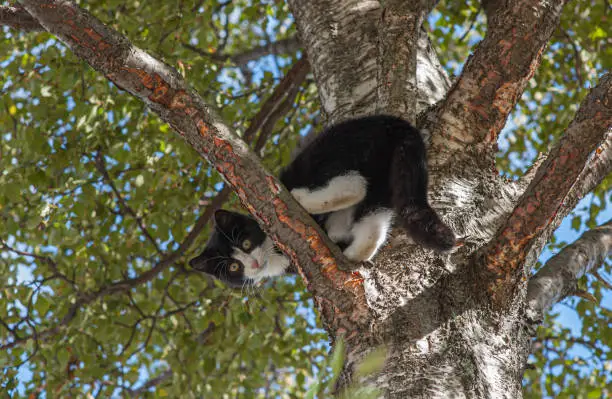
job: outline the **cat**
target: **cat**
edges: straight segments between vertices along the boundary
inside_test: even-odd
[[[438,251],[448,251],[455,245],[455,238],[451,229],[443,223],[428,203],[427,196],[428,179],[425,146],[419,131],[405,120],[393,116],[377,115],[348,120],[327,128],[308,144],[280,174],[280,180],[296,199],[312,216],[349,259],[356,262],[370,261],[385,241],[389,230],[394,221],[404,228],[416,244]],[[255,283],[265,278],[283,275],[292,269],[289,259],[279,251],[252,217],[235,212],[219,210],[214,215],[215,227],[203,252],[189,262],[192,267],[218,278],[231,286],[238,287]]]

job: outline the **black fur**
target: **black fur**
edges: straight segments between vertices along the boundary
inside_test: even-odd
[[[232,247],[240,247],[240,245],[245,239],[249,239],[252,243],[252,250],[262,244],[266,236],[254,219],[245,215],[233,212],[222,210],[215,211],[215,228],[204,250],[198,257],[194,258],[190,261],[190,266],[206,273],[212,275],[234,287],[241,287],[248,280],[244,275],[244,265],[238,260],[231,257],[232,251]],[[239,271],[231,272],[229,266],[236,261],[240,266]]]
[[[380,115],[350,120],[328,128],[307,145],[281,173],[280,180],[289,190],[300,188],[316,189],[326,185],[333,178],[355,170],[368,181],[366,197],[355,208],[354,222],[381,208],[394,209],[396,222],[406,229],[415,242],[427,248],[443,251],[451,249],[455,242],[454,234],[439,218],[435,211],[429,206],[427,199],[428,178],[425,146],[419,131],[404,120],[395,117]],[[234,276],[226,270],[227,262],[232,247],[244,236],[252,237],[253,242],[262,243],[266,237],[255,221],[249,217],[235,213],[223,212],[216,219],[216,227],[203,253],[190,262],[195,268],[202,270],[234,285],[242,285],[245,276]],[[330,213],[312,216],[323,228]],[[345,249],[351,242],[338,242]]]
[[[415,242],[427,248],[443,251],[451,249],[455,241],[454,234],[439,218],[427,202],[427,186],[428,182],[426,152],[423,140],[418,130],[404,120],[395,117],[380,115],[351,120],[335,125],[323,132],[302,151],[295,159],[280,175],[280,180],[289,190],[300,187],[314,188],[322,186],[333,177],[344,174],[348,171],[357,170],[368,182],[367,196],[356,208],[355,221],[377,208],[391,208],[396,210],[396,218],[407,231]],[[315,219],[323,227],[326,218],[323,214]]]

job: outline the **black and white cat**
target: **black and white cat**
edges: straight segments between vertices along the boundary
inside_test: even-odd
[[[454,233],[440,219],[427,201],[427,186],[426,151],[423,140],[418,130],[405,121],[395,117],[380,115],[349,120],[328,128],[307,145],[281,173],[280,180],[298,201],[327,233],[332,241],[338,244],[348,258],[356,262],[370,260],[385,241],[393,220],[405,229],[414,241],[424,247],[440,251],[450,250],[455,244]],[[290,260],[276,249],[272,241],[251,217],[233,212],[220,210],[215,213],[215,229],[203,252],[189,263],[196,269],[210,274],[233,286],[255,283],[264,278],[282,275],[290,268]]]

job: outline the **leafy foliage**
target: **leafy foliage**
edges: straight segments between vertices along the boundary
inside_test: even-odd
[[[317,324],[311,301],[302,284],[289,277],[246,292],[231,291],[188,268],[187,261],[206,241],[208,229],[194,230],[224,186],[217,174],[138,101],[110,84],[47,33],[25,34],[3,27],[0,37],[0,245],[0,387],[15,398],[43,392],[48,397],[87,395],[106,397],[135,394],[153,397],[303,397],[309,392],[329,392],[342,358],[340,349],[329,360],[333,374],[327,374],[327,337]],[[241,135],[300,52],[268,54],[237,65],[234,60],[255,48],[296,35],[286,2],[183,0],[179,2],[112,0],[79,2],[102,20],[131,39],[133,43],[176,67],[199,92]],[[545,151],[569,122],[577,105],[602,70],[610,68],[609,30],[605,24],[605,2],[578,2],[567,5],[562,23],[513,117],[501,146],[499,168],[510,176],[519,176],[538,151]],[[586,396],[609,389],[610,309],[579,300],[570,302],[583,323],[579,337],[555,322],[557,314],[550,315],[539,337],[532,369],[526,375],[526,393],[529,397],[566,392]],[[473,45],[486,32],[486,21],[476,2],[441,2],[430,21],[430,33],[447,68],[457,73]],[[266,166],[274,171],[288,161],[301,133],[311,128],[319,111],[315,85],[304,82],[291,110],[275,125],[272,136],[261,136],[261,155]],[[596,191],[585,212],[574,212],[575,228],[589,226],[608,208],[610,177]],[[605,287],[599,280],[585,277],[584,286],[600,301]],[[380,353],[363,364],[364,375],[379,369]],[[564,355],[577,345],[587,349],[572,358]],[[236,198],[230,197],[226,206],[238,208]],[[592,355],[596,365],[588,366],[588,357]]]

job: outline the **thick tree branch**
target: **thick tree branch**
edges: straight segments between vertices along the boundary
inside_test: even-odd
[[[429,10],[420,2],[408,2],[400,0],[390,0],[382,3],[381,21],[378,25],[379,39],[377,112],[396,115],[404,118],[414,123],[416,119],[417,89],[417,56],[418,48],[417,44],[421,25]]]
[[[541,55],[559,21],[561,12],[566,0],[543,1],[510,0],[503,2],[498,2],[488,15],[488,29],[485,37],[467,61],[459,78],[453,86],[444,102],[430,111],[426,118],[424,126],[431,134],[433,147],[446,157],[440,157],[440,162],[454,152],[463,152],[467,145],[485,144],[492,161],[498,134],[505,124],[507,117],[519,99],[527,83],[539,65]]]
[[[258,159],[214,113],[198,94],[189,87],[175,70],[130,44],[127,39],[72,3],[65,1],[21,0],[21,4],[49,31],[54,34],[76,54],[117,85],[143,101],[216,168],[236,192],[242,203],[298,267],[305,282],[315,294],[322,313],[332,330],[349,337],[359,334],[360,324],[369,316],[363,297],[363,289],[350,274],[342,271],[351,267],[337,248],[284,188],[262,166]]]
[[[588,161],[587,164],[578,177],[556,213],[533,244],[527,256],[525,264],[534,264],[541,250],[564,219],[576,206],[580,200],[602,182],[604,178],[612,172],[612,130],[605,135],[603,140]],[[526,188],[535,175],[539,167],[546,159],[545,155],[535,162],[528,173],[522,177],[520,184]]]
[[[576,290],[577,280],[587,273],[596,271],[599,266],[603,264],[606,258],[612,255],[612,219],[604,224],[584,233],[578,240],[564,248],[547,262],[529,282],[527,298],[528,308],[528,317],[534,322],[542,320],[544,314],[556,303]]]
[[[558,227],[564,217],[571,212],[582,198],[602,182],[604,178],[612,172],[612,132],[610,129],[606,134],[603,140],[597,148],[585,167],[580,174],[564,200],[560,210],[555,216],[554,228]]]
[[[533,179],[511,214],[488,245],[480,253],[484,265],[493,278],[489,286],[489,292],[496,303],[500,305],[510,300],[518,279],[525,272],[522,268],[529,252],[535,242],[544,232],[562,206],[564,201],[585,169],[590,157],[597,157],[596,150],[603,140],[608,140],[612,123],[612,74],[602,76],[600,83],[589,94],[581,105],[575,117],[556,146],[552,149],[548,157],[537,170]]]
[[[249,62],[260,58],[267,55],[293,54],[301,48],[301,44],[296,36],[282,39],[246,50],[242,52],[234,54],[216,53],[208,52],[188,43],[182,43],[182,46],[202,56],[218,62],[224,62],[229,60],[232,63],[238,66],[244,66]]]
[[[45,30],[36,19],[31,16],[26,10],[19,6],[0,6],[0,26],[8,26],[14,29],[24,31],[43,31]]]
[[[72,321],[80,308],[87,305],[104,296],[127,291],[151,280],[177,261],[188,250],[212,217],[213,212],[223,205],[231,192],[230,187],[224,187],[214,198],[195,222],[193,227],[176,250],[162,259],[151,269],[134,278],[118,281],[102,287],[96,291],[80,294],[75,302],[69,309],[59,325],[42,332],[38,337],[46,337],[55,335]],[[261,128],[262,132],[254,148],[256,152],[262,148],[270,129],[266,130],[265,126],[272,126],[282,117],[283,113],[278,113],[279,109],[287,109],[285,104],[294,102],[297,91],[305,79],[308,69],[308,64],[306,60],[299,60],[276,87],[270,97],[266,99],[259,111],[252,119],[245,133],[250,132],[246,139],[247,143],[252,141],[256,132]],[[44,261],[55,267],[53,270],[57,273],[55,263],[49,258],[13,250],[0,240],[0,247],[4,246],[20,255],[31,256]],[[11,342],[0,347],[0,349],[8,349],[35,337],[17,337]],[[102,175],[107,174],[105,165],[99,165]],[[97,163],[102,162],[97,158]]]

